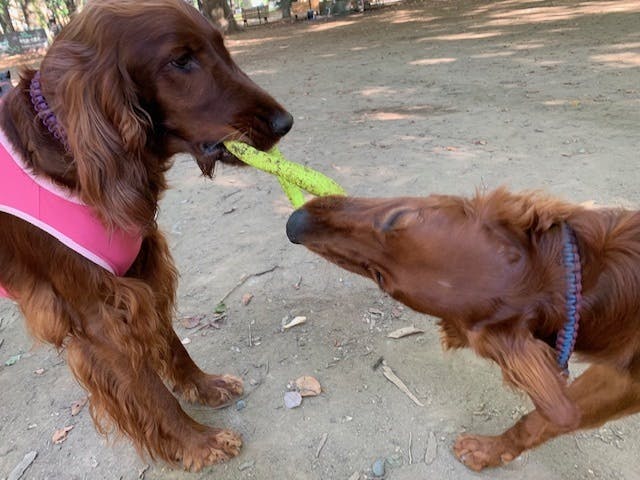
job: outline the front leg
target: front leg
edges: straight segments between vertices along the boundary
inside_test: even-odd
[[[232,398],[243,393],[242,379],[231,375],[217,375],[204,373],[191,358],[173,329],[173,321],[175,310],[175,294],[177,287],[177,272],[165,237],[157,230],[145,239],[139,256],[129,274],[145,281],[151,288],[155,295],[157,312],[164,326],[163,330],[169,345],[168,353],[155,368],[174,386],[174,392],[191,402],[196,402],[214,407],[222,406],[229,403]]]
[[[579,412],[574,401],[568,397],[566,379],[562,374],[557,364],[554,350],[544,342],[535,338],[527,329],[502,328],[499,324],[476,332],[470,332],[468,336],[471,348],[482,357],[495,361],[500,367],[507,383],[527,393],[538,411],[552,423],[562,427],[575,428],[579,422]]]
[[[182,464],[185,469],[196,471],[206,466],[230,459],[239,453],[242,442],[240,436],[232,431],[215,428],[197,423],[187,415],[146,359],[135,361],[127,350],[121,350],[120,346],[108,340],[103,342],[106,335],[91,334],[86,337],[71,337],[67,343],[68,363],[76,377],[90,394],[90,411],[98,430],[107,433],[112,425],[130,438],[140,453],[147,453],[152,458],[159,458],[173,465]]]
[[[604,365],[594,365],[589,368],[568,387],[567,392],[570,399],[575,402],[580,412],[580,423],[575,427],[562,427],[547,420],[537,409],[524,416],[513,426],[501,435],[495,436],[463,435],[458,438],[454,447],[455,454],[465,465],[474,470],[479,471],[486,467],[500,466],[509,462],[526,450],[531,449],[559,435],[579,429],[595,428],[611,420],[640,412],[640,383],[634,380],[629,374]]]
[[[492,359],[501,367],[505,380],[510,384],[526,392],[532,400],[536,408],[537,415],[548,425],[552,425],[559,431],[571,431],[580,425],[580,413],[575,400],[569,396],[565,380],[556,364],[554,352],[547,344],[534,338],[528,330],[505,330],[496,325],[478,332],[470,332],[468,337],[472,348],[481,356]],[[490,437],[467,435],[459,438],[454,448],[456,455],[470,468],[476,470],[509,462],[519,455],[527,447],[508,441],[504,436]]]
[[[206,374],[199,368],[191,358],[175,332],[172,339],[172,362],[169,370],[174,386],[174,392],[180,395],[187,401],[217,407],[228,405],[233,397],[243,394],[243,383],[240,378],[230,375],[224,375]]]

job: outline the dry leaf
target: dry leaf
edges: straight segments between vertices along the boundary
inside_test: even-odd
[[[436,459],[437,455],[437,440],[433,432],[429,432],[428,437],[424,460],[424,462],[428,465],[432,464],[435,459]]]
[[[594,200],[591,200],[580,203],[580,204],[583,208],[591,210],[597,210],[607,208],[607,207],[608,206],[599,204]]]
[[[81,399],[72,403],[71,408],[71,415],[74,416],[78,415],[83,408],[87,403],[88,401],[88,397],[85,397]]]
[[[242,299],[241,300],[243,305],[246,306],[250,303],[254,296],[253,294],[249,293],[245,293],[242,297]]]
[[[302,397],[311,396],[318,396],[321,392],[321,386],[318,380],[311,376],[303,376],[298,378],[295,382],[295,384]]]
[[[35,459],[37,455],[37,451],[32,451],[26,454],[25,454],[23,458],[19,464],[9,473],[8,479],[18,479],[22,478],[25,472],[31,465]]]
[[[288,329],[306,322],[307,317],[303,316],[297,316],[287,324],[283,325],[283,329],[287,330]]]
[[[55,431],[52,438],[52,442],[55,444],[60,444],[64,442],[67,438],[68,432],[72,430],[75,427],[72,425],[70,425]]]
[[[205,317],[205,315],[200,315],[188,316],[180,318],[180,322],[184,328],[189,329],[191,329],[197,327]]]
[[[386,337],[397,339],[410,335],[420,333],[424,333],[424,331],[413,326],[403,327],[394,331],[389,333]]]

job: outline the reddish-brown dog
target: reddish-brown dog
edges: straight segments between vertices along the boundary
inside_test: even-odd
[[[453,448],[459,459],[474,470],[505,464],[524,452],[554,437],[579,429],[594,428],[610,420],[640,411],[640,213],[613,209],[591,210],[534,194],[513,195],[501,189],[468,199],[451,196],[433,196],[422,198],[368,199],[333,197],[314,199],[292,215],[287,226],[288,237],[342,267],[373,279],[384,291],[415,310],[439,317],[444,349],[468,347],[501,366],[506,382],[527,392],[536,408],[499,436],[461,435]],[[592,366],[568,385],[557,363],[556,338],[567,322],[563,229],[572,228],[581,257],[582,293],[578,335],[574,350]]]
[[[0,283],[19,304],[33,337],[66,350],[69,367],[90,394],[91,413],[99,430],[106,431],[114,427],[131,439],[140,452],[195,470],[238,454],[242,442],[235,432],[203,426],[187,416],[163,380],[186,400],[218,407],[242,392],[242,380],[230,375],[207,375],[196,366],[172,329],[177,275],[166,241],[154,221],[160,196],[166,187],[165,174],[176,152],[193,153],[204,175],[211,175],[216,161],[235,161],[220,143],[226,139],[240,139],[260,149],[269,149],[291,128],[292,118],[275,100],[251,81],[231,59],[220,33],[184,0],[97,0],[90,3],[58,34],[40,67],[42,93],[61,128],[47,129],[36,115],[29,92],[34,71],[24,71],[19,84],[3,100],[0,110],[0,128],[31,171],[78,195],[109,229],[135,229],[142,232],[142,248],[131,268],[122,278],[115,276],[63,245],[45,232],[9,214],[0,213]],[[64,134],[57,140],[52,133]]]

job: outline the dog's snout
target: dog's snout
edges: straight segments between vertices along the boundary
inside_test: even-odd
[[[278,111],[271,116],[269,124],[272,131],[274,135],[281,137],[288,133],[291,129],[293,125],[294,121],[293,116],[289,113],[285,111]]]
[[[289,240],[295,244],[302,244],[304,233],[308,228],[311,218],[310,214],[303,208],[293,212],[287,222],[286,227],[286,233]]]

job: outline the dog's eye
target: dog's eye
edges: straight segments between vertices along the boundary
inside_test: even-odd
[[[401,209],[393,210],[385,215],[385,216],[376,223],[381,232],[385,233],[406,228],[414,222],[419,217],[419,213],[417,210],[413,210],[402,208]]]
[[[178,69],[185,71],[189,71],[193,68],[195,60],[191,54],[184,54],[174,59],[170,62],[172,66]]]

